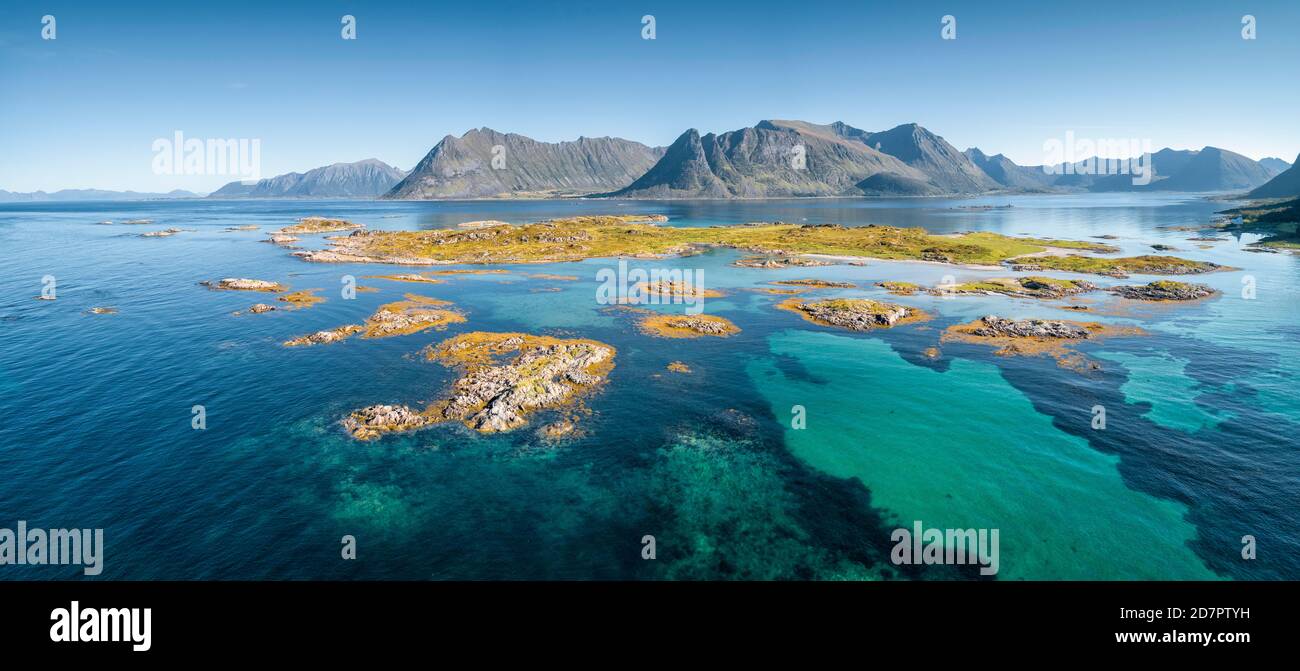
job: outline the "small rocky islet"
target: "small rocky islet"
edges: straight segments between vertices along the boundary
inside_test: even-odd
[[[867,331],[921,321],[928,319],[928,314],[918,309],[903,305],[861,298],[843,298],[812,300],[792,298],[778,304],[778,308],[794,312],[811,322],[821,325],[837,327],[857,331]]]
[[[566,339],[517,333],[472,332],[456,336],[428,349],[425,357],[462,371],[462,376],[453,383],[447,397],[422,410],[403,405],[373,405],[353,412],[342,421],[343,426],[355,439],[370,440],[387,433],[412,430],[443,422],[457,421],[474,430],[485,433],[511,431],[527,424],[531,415],[539,411],[559,409],[576,404],[583,392],[593,390],[603,383],[614,364],[615,349],[607,344],[585,339]],[[574,427],[567,420],[554,425],[548,436],[555,438],[570,435]]]
[[[1067,320],[1012,319],[988,315],[970,323],[953,325],[944,332],[940,342],[960,342],[997,347],[995,354],[1002,356],[1024,356],[1047,355],[1055,357],[1061,366],[1078,370],[1095,370],[1101,367],[1073,351],[1072,347],[1078,343],[1092,341],[1111,336],[1131,336],[1144,334],[1143,330],[1132,327],[1113,326],[1096,322],[1079,322]]]
[[[358,333],[364,333],[363,337],[370,339],[407,335],[430,329],[443,329],[450,324],[466,322],[465,316],[459,312],[449,308],[450,302],[413,294],[405,294],[404,300],[383,304],[362,324],[350,324],[297,337],[284,342],[284,346],[293,347],[336,343]]]
[[[1165,280],[1152,282],[1145,285],[1136,286],[1132,285],[1121,285],[1108,288],[1107,291],[1127,299],[1157,302],[1180,301],[1193,301],[1217,295],[1221,292],[1206,285]]]
[[[640,320],[640,327],[643,332],[653,336],[672,338],[692,338],[704,336],[719,337],[727,337],[740,332],[740,328],[728,319],[714,315],[702,315],[648,314]]]

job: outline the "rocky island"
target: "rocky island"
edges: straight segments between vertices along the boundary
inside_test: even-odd
[[[576,403],[582,393],[598,387],[606,378],[614,363],[615,350],[611,346],[591,340],[558,338],[517,333],[492,333],[476,332],[459,335],[428,349],[426,358],[463,370],[463,375],[453,383],[448,396],[421,411],[402,405],[375,405],[355,411],[342,421],[344,428],[357,439],[369,440],[390,432],[410,430],[441,422],[460,421],[470,428],[486,433],[509,431],[527,424],[530,415],[541,410],[562,408]],[[556,437],[572,433],[573,427],[551,431]]]
[[[1121,285],[1108,288],[1106,290],[1128,299],[1159,302],[1170,301],[1191,301],[1209,297],[1218,294],[1217,290],[1205,285],[1165,280],[1153,282],[1141,286],[1127,285]]]
[[[741,332],[738,326],[726,318],[712,315],[694,315],[648,314],[640,320],[640,330],[651,335],[673,338],[692,338],[704,336],[725,337]]]
[[[1097,290],[1097,286],[1089,282],[1081,280],[1058,279],[1042,276],[1025,276],[1013,278],[992,278],[976,282],[959,284],[950,286],[941,285],[929,292],[936,295],[971,294],[994,294],[1025,298],[1046,299],[1057,299]]]
[[[806,301],[800,298],[792,298],[778,304],[778,308],[794,312],[813,323],[859,331],[866,331],[926,320],[930,317],[923,311],[907,306],[868,299],[829,299]]]
[[[1095,322],[1079,322],[1064,320],[1010,319],[989,315],[973,322],[951,326],[943,334],[941,342],[956,341],[998,347],[995,353],[1002,356],[1041,355],[1045,354],[1055,357],[1061,366],[1083,370],[1100,368],[1071,350],[1072,344],[1117,335],[1142,335],[1142,331],[1136,328],[1111,326]]]

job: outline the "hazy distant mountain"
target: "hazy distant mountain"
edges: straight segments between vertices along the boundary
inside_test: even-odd
[[[1274,176],[1284,172],[1292,167],[1292,163],[1288,163],[1282,159],[1273,157],[1266,157],[1257,162]]]
[[[1261,186],[1249,192],[1247,196],[1253,198],[1277,198],[1293,196],[1300,196],[1300,156],[1298,156],[1296,162],[1283,172],[1277,175]]]
[[[1158,190],[1177,191],[1208,191],[1231,190],[1256,187],[1268,181],[1272,175],[1256,161],[1230,151],[1213,147],[1204,147],[1180,169],[1173,173],[1166,179],[1152,184],[1150,188]]]
[[[578,195],[620,189],[645,173],[663,155],[663,150],[619,138],[587,138],[557,143],[540,142],[521,135],[481,128],[469,131],[459,138],[449,135],[442,139],[407,176],[383,197],[397,199],[441,199],[555,195]]]
[[[125,200],[141,200],[195,198],[202,197],[198,194],[179,189],[164,193],[101,190],[95,189],[66,189],[52,192],[39,191],[22,193],[0,190],[0,202],[38,202],[61,201],[110,200],[116,201]]]
[[[1032,191],[1048,189],[1056,180],[1058,176],[1044,172],[1041,166],[1020,166],[1001,154],[990,157],[977,148],[972,148],[963,152],[972,163],[1000,185],[1009,189]]]
[[[1059,174],[1050,185],[1062,188],[1081,188],[1096,192],[1127,191],[1173,191],[1190,192],[1238,190],[1260,185],[1269,180],[1270,172],[1258,162],[1236,153],[1215,147],[1206,147],[1200,150],[1177,150],[1166,148],[1150,154],[1152,177],[1148,184],[1133,184],[1133,174],[1086,175],[1079,168],[1083,163],[1076,163],[1075,174]]]
[[[259,180],[253,184],[246,184],[237,181],[229,183],[211,194],[209,198],[373,198],[384,194],[405,176],[406,172],[375,159],[369,159],[350,163],[338,163],[300,173],[292,173]]]
[[[950,176],[963,173],[963,168],[946,163],[943,148],[935,146],[923,133],[918,135],[920,146],[910,151],[904,138],[881,137],[881,144],[908,157],[931,172],[914,167],[898,157],[873,148],[866,142],[874,135],[839,122],[823,125],[799,121],[765,121],[751,127],[719,134],[700,135],[696,129],[686,131],[673,143],[657,164],[625,189],[606,195],[634,198],[739,198],[882,195],[936,195],[955,192],[965,185]],[[992,187],[998,186],[976,170],[962,154],[952,151]]]

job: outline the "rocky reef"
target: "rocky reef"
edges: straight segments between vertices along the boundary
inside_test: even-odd
[[[214,290],[241,291],[250,291],[279,293],[287,290],[287,286],[277,283],[264,280],[241,278],[225,278],[214,282],[206,281],[199,283]]]
[[[909,306],[867,299],[829,299],[806,301],[800,298],[792,298],[778,304],[778,308],[796,312],[807,320],[820,325],[837,327],[858,331],[866,331],[920,321],[928,318],[928,314]]]
[[[1218,294],[1217,290],[1205,285],[1164,280],[1152,282],[1145,285],[1121,285],[1108,288],[1107,290],[1127,299],[1162,302],[1167,301],[1190,301],[1209,297]]]

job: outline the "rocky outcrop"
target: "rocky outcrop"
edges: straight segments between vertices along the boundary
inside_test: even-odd
[[[1081,325],[1061,320],[1039,320],[1035,319],[1017,320],[1007,319],[992,315],[981,318],[981,324],[971,331],[974,335],[989,338],[1007,337],[1018,338],[1053,339],[1086,339],[1091,335],[1088,329]]]
[[[363,330],[363,326],[355,325],[346,325],[339,328],[324,330],[295,338],[282,343],[286,346],[291,347],[334,343],[346,339],[354,334]]]
[[[421,428],[430,423],[430,419],[422,413],[404,405],[377,404],[355,411],[342,421],[344,428],[354,437],[361,440],[369,440],[379,437],[384,433],[406,431]]]
[[[929,292],[936,295],[967,294],[997,294],[1015,297],[1041,299],[1058,299],[1096,290],[1097,286],[1087,281],[1059,279],[1041,276],[1026,276],[1014,278],[994,278],[968,283],[949,286],[941,285]]]
[[[812,267],[833,265],[830,261],[794,256],[750,256],[736,260],[732,265],[737,267],[771,269],[779,269],[793,267]]]
[[[278,293],[287,290],[287,286],[277,283],[263,280],[244,278],[224,278],[215,282],[205,281],[200,283],[214,290],[247,291],[252,291]]]
[[[1196,300],[1212,296],[1220,292],[1205,285],[1172,281],[1158,281],[1143,285],[1122,285],[1111,287],[1107,290],[1127,299],[1150,301],[1185,301]]]
[[[680,338],[706,336],[725,337],[741,331],[733,322],[722,317],[711,315],[673,315],[649,314],[642,319],[640,325],[643,331],[651,335]]]
[[[796,312],[806,319],[815,323],[858,331],[865,331],[896,326],[902,323],[916,321],[927,317],[922,311],[907,306],[868,299],[830,299],[810,301],[794,298],[779,304],[779,308]]]
[[[615,351],[613,347],[595,341],[512,334],[470,333],[443,342],[429,352],[430,358],[467,369],[464,375],[453,384],[450,397],[435,406],[430,414],[439,421],[458,420],[479,431],[486,432],[508,431],[525,424],[530,413],[542,409],[557,408],[572,402],[580,391],[592,388],[601,383],[612,367]],[[513,354],[513,359],[506,361],[499,360]]]

